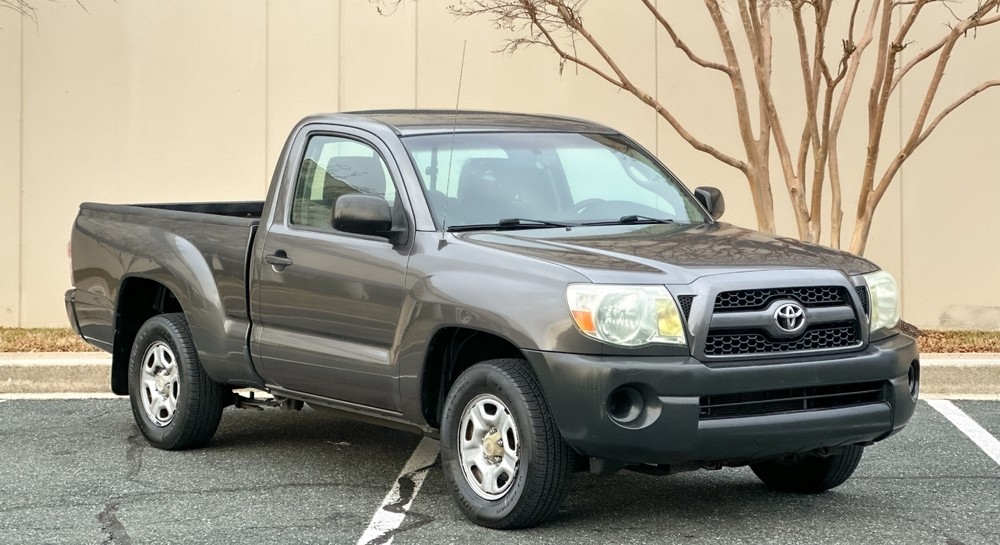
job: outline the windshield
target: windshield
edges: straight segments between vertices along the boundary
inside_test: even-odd
[[[549,226],[622,223],[670,222],[687,223],[707,221],[704,214],[675,179],[644,152],[613,136],[575,133],[495,133],[442,134],[404,137],[403,141],[414,162],[438,228],[457,230],[473,226],[546,226],[538,222],[548,222]]]

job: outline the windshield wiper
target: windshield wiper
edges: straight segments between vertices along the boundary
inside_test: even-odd
[[[621,217],[616,222],[615,220],[588,222],[582,224],[585,225],[602,225],[650,223],[657,224],[671,224],[676,222],[671,219],[666,219],[640,215],[626,215]]]
[[[501,230],[547,228],[569,228],[574,226],[575,224],[524,218],[506,218],[491,224],[475,224],[450,226],[446,229],[450,232],[456,232],[478,230]]]
[[[674,223],[674,220],[670,219],[657,218],[643,215],[626,215],[619,218],[619,223],[623,224],[638,223],[658,223],[667,224]]]

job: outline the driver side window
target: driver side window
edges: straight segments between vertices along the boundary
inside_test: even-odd
[[[297,178],[290,219],[290,223],[296,226],[333,232],[331,221],[334,205],[339,197],[348,194],[367,194],[380,196],[386,200],[391,207],[395,204],[396,191],[385,162],[376,150],[364,142],[344,137],[323,135],[310,137]]]

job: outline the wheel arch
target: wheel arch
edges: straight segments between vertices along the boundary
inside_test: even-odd
[[[143,277],[134,276],[125,278],[121,282],[114,320],[114,336],[112,356],[111,389],[113,393],[120,395],[128,395],[128,364],[133,343],[138,332],[144,323],[152,317],[163,313],[183,312],[181,304],[172,290],[159,281]]]
[[[499,335],[490,332],[464,327],[443,327],[434,333],[428,345],[420,383],[421,409],[422,416],[430,427],[439,428],[445,398],[453,383],[462,372],[475,364],[489,359],[512,358],[526,360],[524,353],[511,341]]]

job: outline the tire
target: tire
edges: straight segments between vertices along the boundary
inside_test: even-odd
[[[853,473],[859,464],[863,453],[863,446],[852,445],[845,448],[841,453],[825,457],[811,456],[799,459],[793,462],[769,461],[750,465],[751,469],[765,485],[776,491],[809,494],[823,492],[843,484]]]
[[[566,495],[573,460],[571,450],[562,439],[536,378],[525,360],[499,359],[481,362],[469,368],[460,375],[448,393],[443,411],[441,435],[441,458],[445,479],[462,513],[474,523],[490,528],[507,529],[531,527],[543,523],[555,513]],[[467,455],[462,456],[463,446]]]
[[[177,450],[201,447],[208,443],[218,427],[226,399],[221,385],[211,380],[203,370],[184,315],[179,313],[154,316],[143,324],[134,341],[129,362],[129,396],[134,418],[143,436],[155,447],[167,450]]]

